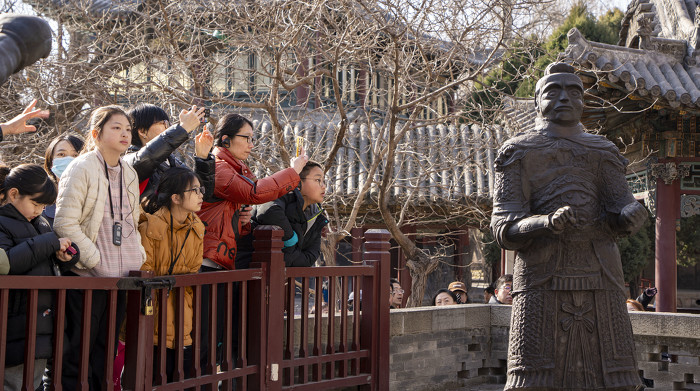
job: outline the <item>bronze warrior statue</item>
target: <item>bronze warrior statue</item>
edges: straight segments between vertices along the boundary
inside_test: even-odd
[[[583,108],[583,86],[573,67],[564,63],[551,63],[536,86],[537,123],[534,131],[521,134],[507,141],[499,151],[495,165],[496,179],[491,228],[500,247],[518,251],[514,267],[513,296],[506,390],[637,390],[641,385],[635,357],[631,326],[626,308],[622,267],[615,237],[636,232],[647,219],[646,209],[634,199],[625,179],[626,160],[614,144],[602,136],[586,133],[580,121]]]

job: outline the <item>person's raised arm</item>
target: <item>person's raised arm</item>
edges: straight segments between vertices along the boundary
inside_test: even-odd
[[[137,151],[129,153],[124,157],[125,161],[134,167],[137,173],[140,182],[152,176],[158,166],[162,163],[178,148],[189,139],[189,134],[199,126],[199,121],[204,111],[203,107],[198,110],[196,106],[192,106],[191,110],[182,110],[179,117],[181,123],[172,126],[159,135],[152,139]]]
[[[18,134],[36,131],[36,127],[32,125],[27,125],[26,122],[31,119],[36,118],[41,118],[45,119],[49,117],[50,113],[49,110],[42,110],[35,108],[37,101],[35,98],[23,111],[21,114],[6,122],[0,124],[0,142],[5,135]]]

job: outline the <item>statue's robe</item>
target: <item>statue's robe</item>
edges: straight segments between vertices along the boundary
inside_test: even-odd
[[[631,326],[625,303],[626,298],[622,267],[615,237],[626,230],[617,223],[621,210],[635,200],[628,187],[625,176],[627,162],[613,143],[601,136],[585,133],[579,123],[577,134],[564,137],[558,136],[554,125],[540,127],[535,131],[519,135],[507,141],[499,151],[495,166],[496,174],[492,228],[497,241],[502,247],[518,251],[514,265],[513,298],[506,390],[534,389],[569,390],[634,390],[640,385]],[[547,215],[564,206],[569,206],[575,211],[576,225],[560,234],[549,233],[523,243],[509,242],[505,235],[510,223],[535,215]]]

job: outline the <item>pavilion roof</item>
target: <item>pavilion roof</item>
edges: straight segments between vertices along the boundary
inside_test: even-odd
[[[678,108],[682,106],[691,110],[700,109],[700,67],[689,61],[685,55],[685,41],[652,37],[651,42],[654,48],[646,49],[638,49],[587,41],[576,28],[568,32],[569,44],[563,56],[563,60],[572,62],[576,65],[596,74],[603,87],[615,88],[629,94],[631,99],[647,100],[655,104]]]

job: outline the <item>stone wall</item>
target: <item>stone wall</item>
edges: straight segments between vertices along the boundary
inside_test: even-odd
[[[648,312],[644,313],[630,313],[633,328],[638,364],[643,377],[653,380],[653,386],[646,389],[663,390],[700,390],[700,315],[657,313]]]
[[[444,307],[427,307],[391,310],[390,377],[391,390],[434,390],[479,389],[478,385],[489,383],[504,384],[505,380],[510,310],[509,306],[475,304],[471,305]],[[631,314],[640,371],[644,377],[653,380],[653,390],[700,390],[700,315],[648,313]]]

